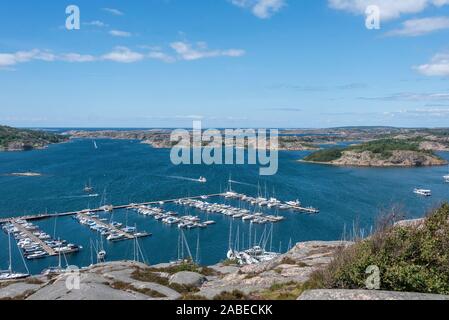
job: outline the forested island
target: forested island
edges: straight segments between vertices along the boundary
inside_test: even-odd
[[[379,167],[413,167],[443,165],[448,164],[445,160],[436,155],[433,151],[423,148],[423,140],[418,138],[416,139],[383,139],[371,141],[343,148],[331,148],[318,151],[306,157],[303,162],[321,163],[344,166]]]
[[[46,147],[50,144],[56,143],[60,143],[68,140],[68,137],[61,135],[39,130],[21,129],[14,128],[6,126],[0,126],[0,151],[26,151],[36,149],[41,149]]]

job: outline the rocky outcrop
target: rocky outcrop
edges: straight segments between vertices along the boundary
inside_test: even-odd
[[[420,143],[420,148],[421,150],[434,151],[441,151],[445,152],[449,151],[449,143],[444,143],[436,141],[424,141]]]
[[[412,151],[398,151],[392,151],[392,155],[389,157],[384,157],[380,154],[376,154],[369,151],[360,152],[352,151],[344,151],[339,159],[334,160],[328,163],[331,164],[341,166],[377,167],[412,167],[433,166],[444,165],[448,162],[428,153]]]
[[[57,300],[176,300],[184,298],[213,299],[220,295],[224,295],[238,291],[244,294],[249,299],[262,299],[285,298],[281,295],[272,296],[277,287],[288,291],[289,298],[303,300],[449,300],[447,296],[412,293],[358,290],[311,290],[300,294],[303,289],[294,293],[296,289],[309,280],[314,271],[329,264],[337,250],[352,245],[352,242],[329,242],[315,241],[311,242],[298,243],[291,251],[268,262],[243,267],[218,264],[208,268],[207,276],[201,274],[205,269],[199,267],[198,272],[174,271],[179,269],[179,264],[164,264],[149,266],[140,263],[121,261],[95,265],[80,271],[80,288],[67,287],[68,274],[63,274],[51,277],[39,276],[24,280],[4,283],[0,282],[0,299]]]
[[[60,300],[174,300],[182,298],[186,292],[177,291],[184,289],[194,290],[190,293],[202,298],[212,299],[223,292],[230,292],[237,290],[256,297],[258,292],[268,289],[274,284],[280,284],[292,282],[305,282],[314,270],[330,262],[336,249],[351,244],[346,242],[316,242],[298,243],[291,251],[272,260],[258,265],[241,267],[218,264],[209,268],[208,277],[196,272],[188,272],[182,271],[171,274],[167,271],[177,264],[164,264],[149,266],[139,263],[122,261],[106,263],[95,265],[80,271],[80,289],[67,289],[66,282],[68,275],[64,274],[48,278],[41,276],[14,282],[0,283],[0,299]],[[141,278],[134,276],[137,271],[145,276]],[[144,277],[150,275],[149,279]]]
[[[198,295],[211,299],[224,292],[230,292],[237,290],[249,295],[257,295],[258,292],[268,289],[275,284],[284,284],[292,282],[302,283],[308,280],[311,273],[317,269],[329,263],[336,249],[352,244],[348,242],[327,242],[315,241],[311,242],[299,243],[289,252],[270,261],[256,265],[251,265],[238,268],[227,268],[221,265],[213,267],[222,272],[222,276],[211,279],[200,288]]]
[[[305,291],[297,300],[366,300],[449,300],[449,296],[431,294],[399,292],[367,290],[344,290],[337,289],[333,290],[315,290]]]
[[[169,282],[171,284],[175,284],[192,287],[200,287],[207,280],[206,277],[198,273],[194,272],[182,271],[184,272],[179,272],[171,276]]]

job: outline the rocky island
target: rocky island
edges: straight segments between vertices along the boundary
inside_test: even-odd
[[[178,143],[171,141],[171,130],[165,129],[154,129],[150,130],[129,130],[125,131],[121,130],[105,130],[95,131],[73,130],[65,133],[73,139],[85,139],[85,138],[129,140],[138,140],[155,148],[161,149],[170,148]],[[312,151],[320,149],[312,143],[297,136],[281,135],[279,137],[278,146],[274,149],[281,151]],[[235,140],[231,142],[223,142],[223,147],[250,148],[256,148],[258,146],[246,139],[243,142]],[[267,139],[268,148],[271,148],[269,142],[271,140]],[[203,142],[203,146],[207,146],[209,142]]]
[[[43,131],[32,130],[26,129],[18,129],[6,126],[0,126],[0,151],[26,151],[36,149],[41,149],[46,147],[50,144],[64,142],[68,140],[68,137]]]
[[[304,158],[303,162],[326,164],[341,166],[376,167],[414,167],[431,166],[446,165],[447,161],[436,155],[433,151],[422,146],[429,146],[418,139],[382,139],[342,148],[333,148],[321,150],[310,155]]]

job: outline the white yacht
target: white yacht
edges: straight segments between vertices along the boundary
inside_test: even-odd
[[[263,262],[270,261],[280,255],[274,252],[268,252],[258,246],[256,246],[244,251],[238,251],[230,249],[227,254],[227,258],[232,261],[236,261],[240,265],[252,265],[257,264]]]
[[[301,202],[298,200],[294,201],[290,201],[286,202],[286,204],[292,207],[299,207],[301,206]]]
[[[123,239],[123,235],[114,233],[110,234],[107,238],[108,241],[115,241]]]
[[[429,197],[432,195],[432,191],[430,190],[424,189],[420,189],[416,188],[415,190],[414,188],[414,193],[418,195]]]
[[[198,182],[203,183],[207,183],[207,179],[205,177],[201,176],[198,180]]]
[[[104,261],[105,258],[107,254],[105,250],[100,250],[102,251],[99,251],[97,255],[97,259],[100,261]]]
[[[446,183],[449,183],[449,175],[447,175],[443,176],[444,179]]]

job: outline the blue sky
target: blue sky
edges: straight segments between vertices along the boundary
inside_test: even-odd
[[[357,125],[428,126],[449,126],[449,0],[160,0],[106,1],[98,0],[46,1],[16,0],[0,2],[0,123],[15,126],[40,127],[190,127],[193,120],[201,119],[206,127],[327,127]],[[371,4],[377,5],[381,15],[381,29],[370,30],[365,27],[365,8]],[[81,15],[81,29],[68,31],[65,27],[67,5],[78,5]]]

